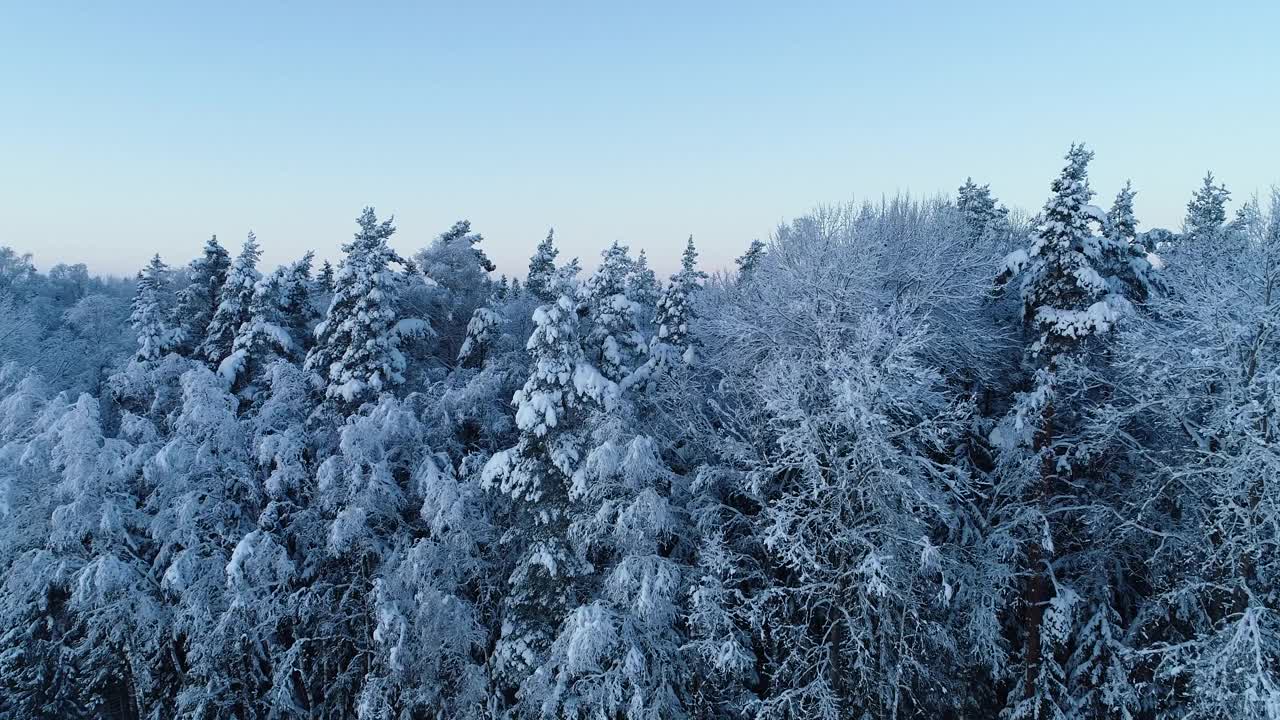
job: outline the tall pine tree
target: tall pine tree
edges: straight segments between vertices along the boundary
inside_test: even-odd
[[[352,241],[342,246],[346,256],[335,279],[334,295],[324,320],[316,328],[316,344],[306,358],[304,367],[319,377],[325,389],[325,398],[344,414],[349,414],[402,382],[405,360],[399,349],[400,340],[396,304],[401,278],[390,265],[406,263],[387,243],[396,230],[391,219],[379,222],[373,207],[364,210],[358,220],[359,230]]]
[[[250,231],[240,253],[232,265],[221,291],[217,307],[209,324],[207,333],[200,347],[200,351],[207,363],[214,369],[232,353],[235,338],[242,324],[250,320],[252,300],[256,284],[260,278],[257,266],[261,251],[254,234]]]
[[[172,322],[173,297],[168,278],[168,267],[157,253],[139,276],[136,293],[132,305],[130,323],[137,335],[139,347],[136,357],[141,361],[156,361],[175,348],[178,334]]]
[[[231,266],[231,259],[225,248],[218,243],[215,234],[205,243],[202,256],[192,261],[189,270],[189,284],[178,294],[178,307],[176,316],[182,336],[182,349],[186,355],[195,350],[204,340],[218,304],[222,289]]]

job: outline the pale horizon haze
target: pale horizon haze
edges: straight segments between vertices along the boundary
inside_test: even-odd
[[[1125,179],[1134,181],[1139,227],[1179,227],[1188,198],[1208,169],[1233,191],[1232,206],[1280,181],[1279,4],[1273,3],[930,3],[332,3],[4,3],[0,47],[0,244],[33,254],[38,267],[83,261],[95,272],[130,276],[156,251],[173,267],[186,264],[213,233],[234,253],[248,230],[258,234],[266,266],[293,260],[309,249],[335,261],[365,205],[397,218],[396,248],[413,253],[459,218],[470,219],[502,273],[523,275],[533,246],[554,226],[563,257],[580,256],[587,268],[613,239],[646,251],[659,272],[673,270],[686,236],[693,235],[708,269],[725,268],[754,239],[821,203],[950,193],[970,175],[1010,207],[1037,211],[1071,141],[1084,141],[1096,154],[1091,177],[1100,205],[1107,205]]]

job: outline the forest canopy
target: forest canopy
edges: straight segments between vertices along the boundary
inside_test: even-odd
[[[953,197],[820,207],[747,245],[733,268],[707,273],[693,239],[670,246],[680,269],[661,279],[644,255],[614,241],[588,272],[559,253],[553,231],[537,244],[524,275],[498,275],[471,223],[459,221],[411,256],[393,250],[394,221],[365,208],[339,261],[264,267],[255,235],[230,248],[212,237],[194,260],[155,257],[131,280],[93,277],[83,264],[38,270],[30,256],[0,249],[0,716],[16,718],[602,719],[1280,718],[1280,193],[1238,201],[1210,173],[1191,195],[1182,229],[1142,229],[1128,182],[1101,201],[1089,183],[1090,150],[1073,144],[1036,215],[1003,207],[989,186],[966,179]]]

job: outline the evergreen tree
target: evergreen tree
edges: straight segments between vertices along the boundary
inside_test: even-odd
[[[525,287],[539,302],[546,303],[553,302],[557,296],[554,287],[554,279],[556,272],[555,260],[559,253],[558,249],[554,245],[554,229],[550,229],[544,240],[540,242],[530,261]]]
[[[644,339],[635,326],[636,304],[628,294],[628,276],[632,266],[626,247],[615,241],[603,252],[600,265],[583,287],[583,298],[591,324],[586,343],[592,361],[605,377],[614,382],[619,382],[631,372],[634,359],[645,352]]]
[[[655,272],[649,267],[646,252],[642,249],[631,268],[627,277],[627,293],[632,300],[643,308],[654,310],[660,296],[661,288]]]
[[[324,386],[327,401],[336,405],[343,414],[349,414],[402,382],[405,360],[399,349],[401,331],[417,329],[421,323],[397,324],[396,300],[402,279],[389,265],[406,262],[387,244],[395,229],[392,219],[378,222],[373,208],[366,208],[358,220],[360,228],[352,241],[344,245],[345,258],[335,280],[334,295],[324,320],[316,329],[316,343],[306,358],[304,367],[319,377]]]
[[[169,284],[168,269],[157,253],[139,275],[136,293],[132,304],[131,325],[137,335],[139,348],[136,357],[140,362],[156,361],[175,348],[178,333],[171,320],[174,300]]]
[[[494,311],[486,307],[480,307],[475,310],[468,324],[466,337],[459,351],[457,361],[460,366],[470,368],[477,368],[483,366],[486,355],[500,330],[501,317]]]
[[[290,328],[290,321],[295,318],[290,316],[291,291],[294,287],[292,268],[282,267],[257,281],[249,306],[249,319],[240,326],[233,342],[232,352],[218,366],[217,373],[250,402],[257,397],[259,382],[270,365],[277,360],[297,360],[304,356],[298,344],[293,338],[294,328]]]
[[[1025,560],[1028,577],[1022,597],[1023,669],[1009,695],[1005,715],[1008,719],[1067,717],[1073,702],[1064,663],[1080,596],[1060,571],[1065,558],[1080,547],[1067,544],[1067,530],[1076,520],[1065,507],[1072,507],[1077,485],[1072,449],[1081,431],[1080,418],[1087,409],[1062,402],[1061,397],[1073,392],[1087,360],[1081,352],[1113,329],[1122,316],[1132,309],[1130,298],[1142,300],[1154,284],[1154,272],[1143,249],[1118,236],[1096,233],[1095,226],[1105,228],[1106,214],[1088,202],[1094,195],[1088,184],[1087,167],[1093,154],[1081,145],[1071,145],[1062,174],[1050,184],[1052,192],[1028,250],[1016,250],[1007,257],[1000,284],[1020,274],[1024,318],[1032,337],[1027,346],[1027,360],[1034,373],[1031,387],[1016,399],[1014,410],[998,431],[1003,450],[999,471],[1004,492],[1019,496],[1033,522],[1026,530]]]
[[[966,228],[971,237],[976,239],[986,232],[995,229],[1007,218],[1008,210],[1002,206],[998,206],[989,185],[978,186],[971,178],[967,178],[964,184],[957,191],[957,205]]]
[[[332,293],[335,288],[335,273],[332,264],[326,259],[322,264],[319,272],[317,276],[317,285],[323,292]]]
[[[219,301],[208,328],[208,332],[200,346],[200,352],[208,364],[215,368],[232,353],[235,338],[241,326],[250,319],[251,305],[256,284],[261,277],[256,267],[261,251],[254,234],[250,231],[239,255],[232,265],[219,297]]]
[[[178,295],[178,305],[176,315],[182,336],[184,354],[191,354],[207,335],[208,328],[218,304],[222,289],[231,266],[230,255],[218,242],[215,234],[205,243],[202,257],[191,261],[189,271],[189,283]]]
[[[443,363],[451,363],[457,356],[466,335],[466,326],[476,309],[487,304],[493,295],[493,283],[488,274],[493,267],[477,245],[483,238],[477,233],[470,232],[470,224],[461,220],[416,255],[416,266],[432,283],[421,291],[428,309],[424,315],[429,318],[435,334],[436,346],[435,355]]]
[[[319,320],[313,298],[315,282],[310,274],[315,253],[308,251],[301,259],[288,266],[283,279],[283,298],[280,310],[282,314],[282,325],[288,332],[295,346],[304,354],[311,348],[312,329]]]
[[[482,487],[496,489],[515,500],[515,521],[500,541],[514,553],[515,561],[502,607],[501,635],[493,652],[492,665],[509,701],[543,661],[567,612],[575,605],[574,581],[589,570],[568,545],[569,495],[585,456],[584,413],[591,406],[612,405],[618,389],[584,358],[575,306],[566,296],[555,303],[539,307],[534,316],[536,327],[527,344],[533,361],[532,374],[512,400],[519,437],[516,445],[493,455],[482,470]]]
[[[1187,213],[1184,223],[1184,233],[1196,239],[1213,238],[1222,228],[1226,220],[1226,204],[1230,197],[1230,193],[1224,185],[1214,186],[1214,175],[1210,172],[1205,175],[1202,185],[1194,194],[1187,206]]]
[[[684,643],[680,618],[685,591],[684,568],[671,552],[684,533],[679,512],[670,499],[672,478],[651,438],[635,437],[621,445],[607,440],[588,455],[570,491],[574,515],[568,534],[576,555],[589,561],[593,577],[564,621],[544,661],[522,689],[522,701],[547,718],[577,717],[686,718],[682,691],[689,678],[681,650]]]
[[[1131,181],[1126,181],[1124,187],[1118,192],[1114,201],[1107,214],[1108,237],[1130,243],[1135,242],[1137,235],[1137,227],[1138,223],[1134,215],[1133,202],[1136,192],[1132,190]]]
[[[447,231],[439,237],[439,244],[444,245],[450,245],[460,242],[464,242],[478,267],[485,273],[493,272],[496,268],[479,245],[483,240],[482,234],[472,232],[470,222],[464,219],[458,221]]]
[[[738,267],[737,279],[739,283],[748,283],[759,266],[767,251],[766,245],[758,239],[754,239],[745,253],[741,256],[735,259],[735,263]]]
[[[687,361],[690,357],[690,325],[695,316],[692,304],[692,296],[698,288],[700,281],[708,276],[696,267],[697,253],[691,235],[682,256],[681,270],[672,276],[659,301],[655,319],[657,331],[653,341],[653,353],[660,362],[671,362],[671,358],[682,357]]]

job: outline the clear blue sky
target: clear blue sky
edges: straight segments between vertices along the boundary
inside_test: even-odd
[[[820,202],[951,191],[970,174],[1011,205],[1037,209],[1070,141],[1083,140],[1095,149],[1094,186],[1107,203],[1125,177],[1133,177],[1143,226],[1177,226],[1189,194],[1210,167],[1240,198],[1280,181],[1280,3],[1071,2],[608,3],[112,3],[0,2],[0,243],[35,253],[38,265],[81,260],[98,272],[131,273],[155,250],[174,265],[187,262],[211,232],[235,248],[249,228],[257,232],[271,264],[292,259],[308,248],[333,258],[366,203],[398,216],[400,250],[415,250],[459,217],[471,218],[503,271],[523,272],[531,248],[553,224],[565,251],[593,265],[597,251],[613,239],[646,249],[661,270],[673,267],[685,236],[693,233],[709,266],[723,266],[751,241]]]

